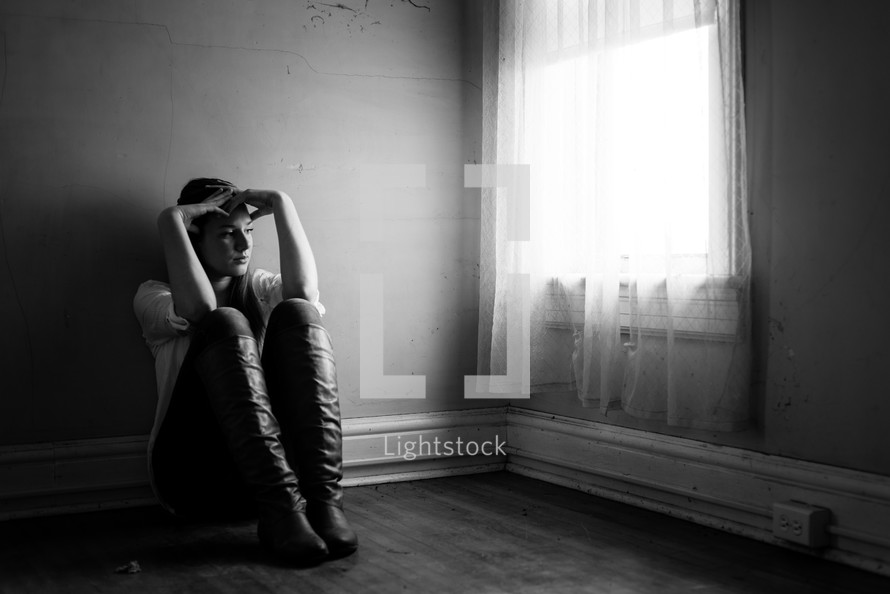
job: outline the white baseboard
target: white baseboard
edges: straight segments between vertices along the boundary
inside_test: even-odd
[[[147,469],[147,435],[8,446],[0,447],[0,520],[46,515],[154,504],[156,500],[150,488]],[[456,440],[460,437],[462,447],[470,440],[480,444],[506,439],[506,408],[496,408],[343,419],[344,486],[350,486],[503,470],[507,458],[502,455],[469,455],[462,449],[458,455]],[[444,443],[451,441],[453,454],[449,455]],[[436,455],[435,445],[438,439],[440,455]]]
[[[493,408],[462,410],[347,419],[343,421],[344,486],[351,486],[504,470],[507,455],[496,455],[493,444],[505,442],[507,434],[506,407],[501,406]],[[464,450],[469,441],[486,448],[488,454],[469,455]],[[407,452],[408,443],[414,443],[412,452]],[[456,452],[460,438],[461,453]],[[445,446],[450,443],[451,455]],[[440,450],[436,456],[436,442]]]
[[[882,476],[733,448],[511,407],[343,419],[344,485],[350,486],[503,470],[507,470],[819,556],[890,576],[890,478]],[[0,451],[0,520],[13,518],[154,504],[146,468],[147,435],[2,447]],[[772,504],[791,499],[831,509],[830,546],[817,551],[794,545],[771,535]],[[506,455],[448,455],[443,444],[462,439],[462,443],[506,442]],[[405,443],[424,441],[428,450],[414,459],[405,449]],[[433,449],[438,439],[440,456]]]
[[[890,478],[872,474],[615,426],[511,407],[507,414],[508,465],[507,470],[775,544],[890,576]],[[772,535],[772,503],[790,500],[799,501],[831,509],[830,546],[817,550],[789,543]]]

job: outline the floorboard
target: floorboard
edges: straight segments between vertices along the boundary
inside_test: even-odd
[[[184,523],[153,507],[0,522],[0,591],[4,594],[106,592],[150,593],[357,592],[511,592],[674,593],[695,591],[709,593],[890,593],[890,579],[532,479],[504,472],[349,488],[346,495],[348,514],[361,540],[358,554],[300,570],[270,564],[258,546],[252,522]],[[115,567],[136,559],[143,571],[133,574],[115,574]]]

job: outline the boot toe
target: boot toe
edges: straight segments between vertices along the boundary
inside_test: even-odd
[[[356,534],[350,526],[342,509],[338,506],[327,504],[314,504],[310,503],[307,509],[307,516],[313,529],[325,543],[331,558],[335,558],[347,556],[355,552],[358,546],[358,539]]]
[[[329,551],[323,539],[312,529],[304,512],[300,511],[295,511],[273,521],[265,521],[261,519],[258,525],[258,536],[261,543],[266,550],[279,561],[292,565],[302,566],[318,564],[329,556]]]

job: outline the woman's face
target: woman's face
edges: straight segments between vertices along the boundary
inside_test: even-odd
[[[208,216],[196,245],[199,258],[211,280],[220,280],[226,277],[240,276],[246,274],[253,244],[253,223],[245,205],[239,205],[228,217],[218,216]]]

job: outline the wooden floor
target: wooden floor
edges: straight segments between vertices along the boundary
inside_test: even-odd
[[[155,507],[23,520],[0,523],[0,593],[150,592],[154,593],[353,592],[486,592],[707,593],[890,592],[890,579],[512,474],[485,474],[347,489],[347,510],[361,540],[358,554],[308,569],[289,569],[268,563],[260,552],[251,522],[216,524],[182,524]],[[114,569],[132,560],[140,562],[141,573],[117,574]]]

